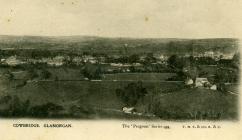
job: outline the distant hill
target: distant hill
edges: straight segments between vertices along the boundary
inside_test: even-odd
[[[202,39],[188,39],[166,38],[146,38],[142,39],[138,38],[112,38],[89,36],[28,36],[12,36],[2,35],[0,38],[0,50],[15,49],[48,49],[74,51],[95,53],[114,54],[125,54],[146,53],[153,52],[151,53],[168,54],[174,54],[183,55],[189,53],[202,53],[207,51],[220,52],[226,54],[232,54],[238,51],[238,39],[228,38]]]

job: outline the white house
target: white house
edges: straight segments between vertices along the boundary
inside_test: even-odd
[[[123,107],[123,109],[122,109],[124,113],[126,113],[130,114],[134,112],[135,110],[135,108],[133,107]]]
[[[10,57],[6,59],[5,58],[5,63],[11,66],[14,66],[25,63],[20,60],[16,58],[18,57],[14,56],[12,56]]]
[[[64,59],[66,59],[62,56],[57,56],[55,57],[51,60],[46,63],[53,66],[60,66],[64,64]]]
[[[185,84],[188,85],[192,85],[194,82],[191,78],[187,78],[185,81]]]
[[[195,83],[195,87],[204,87],[205,84],[210,84],[207,78],[196,78]]]
[[[217,86],[215,85],[213,85],[209,88],[212,90],[217,90]]]

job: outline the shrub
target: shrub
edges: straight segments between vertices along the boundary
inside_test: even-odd
[[[0,98],[0,104],[6,104],[13,98],[11,96],[7,95]]]
[[[90,115],[95,113],[95,110],[94,112],[93,108],[86,106],[82,106],[72,105],[69,109],[69,114],[73,117],[86,117]]]
[[[54,104],[55,103],[49,103],[51,102],[47,103],[43,105],[39,105],[35,106],[30,109],[30,115],[36,117],[45,117],[58,116],[60,112],[61,111],[65,109],[62,106]]]

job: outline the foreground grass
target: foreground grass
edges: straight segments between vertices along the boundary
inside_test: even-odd
[[[41,116],[44,118],[48,118],[52,117],[57,118],[71,118],[94,119],[106,118],[127,119],[154,119],[177,120],[236,120],[238,117],[238,96],[228,94],[224,94],[218,91],[214,91],[206,89],[195,88],[191,89],[182,87],[181,83],[157,82],[145,82],[144,80],[143,86],[147,88],[148,94],[143,101],[139,101],[136,107],[138,112],[145,114],[155,114],[157,117],[150,117],[131,115],[124,114],[121,110],[125,105],[115,96],[115,89],[119,88],[123,88],[130,82],[124,81],[125,82],[119,81],[116,82],[108,81],[95,82],[91,81],[80,81],[76,82],[66,81],[56,81],[36,82],[28,83],[24,86],[19,88],[15,86],[19,81],[6,81],[0,80],[1,84],[0,91],[1,89],[1,97],[6,95],[13,96],[18,96],[22,103],[29,99],[30,103],[29,108],[44,105],[48,103],[53,103],[62,106],[63,108],[59,113],[50,115],[47,111],[47,116]],[[3,110],[10,106],[7,104],[1,104],[0,109]],[[28,115],[22,115],[22,117],[28,117]],[[39,116],[31,116],[35,118]]]
[[[152,109],[156,115],[163,119],[176,119],[185,120],[189,119],[196,120],[237,120],[238,118],[238,96],[229,94],[224,94],[220,93],[222,92],[205,89],[194,88],[196,89],[184,89],[165,96],[158,96],[154,99],[156,103],[154,104]]]

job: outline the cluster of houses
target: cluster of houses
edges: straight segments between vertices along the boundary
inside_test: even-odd
[[[105,61],[105,57],[96,57],[89,55],[80,56],[76,56],[71,58],[68,56],[58,56],[52,57],[34,58],[21,58],[15,55],[6,58],[2,58],[0,61],[0,64],[5,64],[11,66],[15,66],[23,64],[41,64],[39,63],[47,64],[51,66],[61,66],[68,62],[68,61],[76,65],[81,65],[84,63],[88,63],[95,64],[99,63],[100,64],[107,64]],[[125,68],[123,69],[130,67],[130,66],[139,67],[143,65],[140,63],[131,63],[133,64],[127,63],[108,63],[110,66],[114,67]],[[164,61],[158,61],[157,64],[160,63],[164,63]],[[139,58],[142,59],[142,58],[143,57]],[[164,58],[161,59],[164,60]]]
[[[197,77],[199,78],[195,78],[195,80],[190,78],[187,78],[185,81],[185,83],[186,85],[191,87],[191,88],[195,87],[200,88],[210,89],[213,90],[217,90],[217,85],[215,84],[211,84],[208,80],[207,78],[201,77]]]
[[[34,64],[43,63],[47,64],[51,66],[60,66],[64,65],[64,64],[66,60],[70,60],[70,57],[66,56],[56,56],[52,58],[50,57],[46,57],[37,59],[31,58],[19,58],[16,56],[11,56],[7,58],[2,58],[0,61],[1,64],[5,64],[10,66],[14,66],[24,64]],[[79,56],[72,58],[72,63],[74,63],[77,65],[83,64],[81,63],[83,62],[97,63],[97,61],[94,57],[90,56],[78,57]]]
[[[5,59],[1,59],[1,64],[5,64],[11,66],[15,66],[23,64],[29,64],[34,63],[32,64],[41,63],[45,63],[52,66],[60,66],[64,64],[64,59],[66,59],[62,56],[57,56],[53,58],[48,58],[34,59],[30,58],[26,59],[21,59],[16,56],[11,56]]]
[[[12,66],[27,63],[45,63],[52,66],[59,66],[63,65],[65,60],[71,61],[71,63],[73,63],[77,65],[81,65],[83,62],[86,63],[88,62],[93,64],[100,63],[105,63],[105,59],[107,59],[103,56],[99,56],[97,57],[90,55],[76,56],[72,58],[69,57],[71,56],[60,56],[41,58],[19,58],[15,55],[16,56],[11,56],[7,58],[2,58],[0,62],[3,64],[7,64]],[[210,57],[214,59],[214,60],[221,59],[232,59],[233,55],[234,54],[223,54],[219,52],[207,51],[203,53],[193,54],[192,55],[192,56],[197,57]],[[154,56],[156,58],[156,62],[154,63],[161,64],[167,64],[167,60],[168,60],[170,56],[168,55],[157,53],[155,53]],[[141,55],[143,56],[139,56],[139,61],[141,62],[145,60],[146,56],[147,55]],[[114,63],[110,65],[117,65],[121,67],[125,67],[125,65],[129,65],[130,64],[126,64]],[[191,54],[185,54],[181,57],[187,57],[191,56]],[[119,57],[118,55],[116,56],[115,54],[114,58],[118,58]]]

